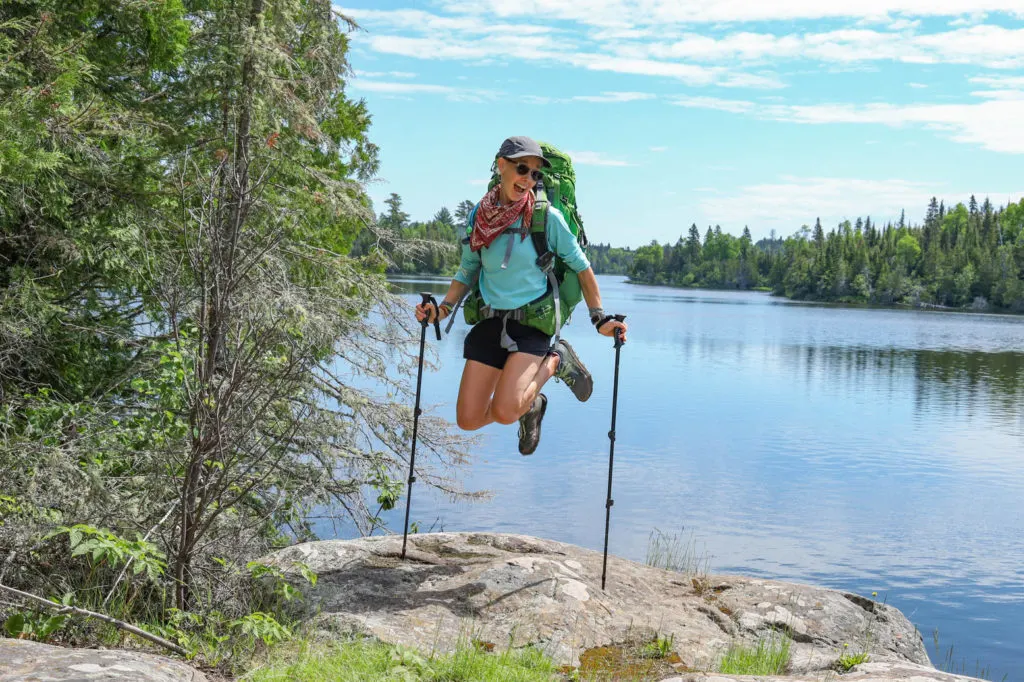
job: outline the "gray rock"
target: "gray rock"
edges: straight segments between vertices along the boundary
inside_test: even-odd
[[[932,667],[906,662],[877,662],[862,664],[841,676],[843,682],[974,682],[978,679],[941,672]],[[768,676],[745,676],[687,674],[664,679],[660,682],[823,682],[822,675]],[[836,682],[840,679],[837,675]]]
[[[567,544],[518,535],[488,533],[436,533],[410,536],[406,561],[400,559],[402,537],[379,537],[306,543],[284,549],[263,560],[290,572],[301,561],[320,574],[315,588],[306,587],[305,614],[336,632],[368,634],[388,642],[437,651],[452,651],[461,639],[474,638],[503,647],[539,645],[560,664],[579,665],[580,654],[589,648],[671,636],[680,661],[677,670],[710,671],[731,643],[753,644],[781,628],[793,637],[791,673],[797,675],[827,672],[848,645],[847,652],[869,651],[871,664],[916,664],[912,669],[932,670],[921,636],[899,610],[858,595],[798,584],[734,576],[709,575],[693,578],[609,555],[607,591],[600,590],[602,553]]]
[[[133,651],[113,649],[68,649],[30,641],[0,638],[0,682],[83,682],[91,680],[122,680],[134,682],[207,682],[207,677],[185,663],[156,655]]]

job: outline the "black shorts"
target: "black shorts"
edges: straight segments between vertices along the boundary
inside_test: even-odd
[[[503,369],[510,352],[501,346],[502,318],[488,318],[474,325],[466,337],[464,343],[464,359],[474,360],[499,369]],[[518,351],[543,358],[549,352],[551,345],[551,337],[533,327],[509,320],[506,327],[508,335],[515,341]]]

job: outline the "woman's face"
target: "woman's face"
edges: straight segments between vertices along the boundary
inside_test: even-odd
[[[508,203],[514,203],[520,200],[528,191],[532,190],[540,176],[534,174],[539,172],[543,164],[542,158],[533,156],[514,159],[500,158],[497,162],[501,180],[502,196]]]

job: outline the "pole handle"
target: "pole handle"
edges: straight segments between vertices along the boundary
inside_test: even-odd
[[[621,339],[621,335],[622,331],[620,328],[615,328],[614,333],[614,348],[619,349],[625,342]],[[615,320],[620,322],[625,321],[626,315],[622,314],[616,314],[612,316]]]
[[[439,317],[439,309],[437,301],[430,292],[419,292],[422,299],[422,305],[432,304],[434,311],[434,325],[436,333],[436,338],[440,341],[442,337],[441,333]],[[425,317],[422,323],[425,327],[429,323]]]

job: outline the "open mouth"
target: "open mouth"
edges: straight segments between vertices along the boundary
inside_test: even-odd
[[[528,187],[523,185],[518,182],[514,182],[514,188],[517,192],[521,193],[525,193],[529,189]]]

